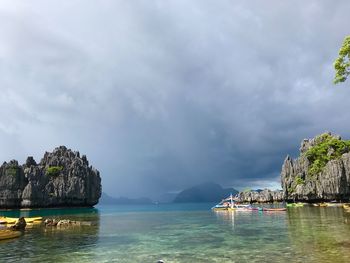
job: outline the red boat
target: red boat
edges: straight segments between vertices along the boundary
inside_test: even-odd
[[[288,209],[284,208],[264,208],[261,210],[266,211],[272,211],[270,212],[274,211],[278,212],[279,211],[285,211]]]

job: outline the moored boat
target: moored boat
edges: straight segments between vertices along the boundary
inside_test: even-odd
[[[267,211],[276,212],[285,211],[288,209],[284,208],[262,208],[262,211]]]
[[[5,217],[0,217],[0,224],[12,224],[16,223],[19,218]],[[24,218],[27,224],[28,223],[34,223],[41,222],[43,218],[41,217],[28,217]]]
[[[303,203],[297,202],[299,203],[288,203],[287,202],[286,207],[303,207],[304,205],[304,203]]]
[[[235,205],[231,208],[229,208],[235,211],[251,211],[254,210],[250,208],[252,208],[251,205],[237,204],[233,204]]]
[[[0,230],[0,240],[10,239],[18,237],[22,234],[21,233],[20,231],[4,230]]]
[[[343,207],[343,203],[330,202],[326,202],[328,203],[325,203],[327,207]]]

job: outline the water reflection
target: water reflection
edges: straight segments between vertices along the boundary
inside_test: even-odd
[[[234,230],[235,224],[235,212],[233,211],[212,211],[214,212],[216,216],[218,221],[226,224],[231,225],[232,229],[233,230]]]
[[[350,241],[349,237],[350,231],[350,225],[346,222],[350,222],[349,217],[341,208],[304,207],[300,208],[289,209],[288,214],[288,226],[289,238],[296,256],[307,259],[310,262],[350,262],[350,255],[349,251],[350,245]]]
[[[45,218],[67,219],[75,221],[86,221],[91,222],[91,226],[70,226],[66,228],[50,227],[46,227],[41,224],[28,227],[24,233],[20,238],[15,239],[4,242],[0,241],[0,257],[3,262],[44,262],[48,261],[61,262],[74,261],[74,258],[81,258],[81,255],[87,253],[97,245],[100,226],[100,215],[98,210],[93,208],[79,208],[77,209],[39,209],[23,211],[18,210],[4,211],[0,212],[0,216],[11,216],[16,217],[23,216],[27,217],[34,216],[43,216]]]

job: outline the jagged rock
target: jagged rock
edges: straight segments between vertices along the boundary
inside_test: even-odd
[[[19,207],[22,199],[22,192],[25,186],[27,185],[28,181],[25,176],[22,168],[19,166],[17,161],[13,160],[8,163],[4,162],[2,166],[0,166],[0,207],[8,208],[15,207]]]
[[[59,220],[57,224],[57,227],[66,227],[71,225],[72,224],[74,223],[69,220],[65,220],[67,219],[63,220]]]
[[[47,226],[57,226],[58,221],[55,219],[45,219],[44,223],[46,227]]]
[[[15,225],[12,226],[11,229],[16,230],[25,230],[26,226],[26,222],[24,218],[25,217],[20,217],[15,224]]]
[[[37,165],[37,164],[33,157],[32,156],[28,156],[30,157],[27,157],[26,164],[24,164],[28,167],[33,166],[31,165],[35,166]]]
[[[47,151],[38,165],[32,157],[28,157],[25,165],[19,166],[17,161],[5,162],[0,168],[0,208],[26,207],[44,207],[67,206],[92,206],[98,203],[101,193],[101,180],[99,172],[90,165],[85,155],[80,158],[79,152],[74,152],[64,146],[60,146],[51,153]]]
[[[256,203],[254,202],[261,203],[280,202],[284,200],[283,191],[278,190],[274,191],[267,189],[265,189],[261,191],[256,191],[254,190],[241,192],[235,196],[234,200],[238,202],[245,202]]]
[[[307,201],[312,202],[336,200],[346,201],[350,199],[350,153],[348,152],[343,153],[340,157],[328,161],[323,169],[316,174],[311,174],[309,169],[311,164],[305,154],[309,149],[321,143],[326,136],[330,136],[341,141],[340,135],[333,135],[330,133],[326,133],[311,139],[304,139],[301,144],[300,151],[300,156],[294,160],[289,156],[286,157],[283,164],[281,174],[281,182],[284,196],[287,201]],[[327,153],[328,157],[334,153],[334,148],[329,148]]]
[[[49,218],[44,221],[45,226],[49,227],[53,227],[64,228],[74,226],[92,226],[93,224],[92,222],[86,221],[75,221],[67,219],[63,219],[59,220]]]

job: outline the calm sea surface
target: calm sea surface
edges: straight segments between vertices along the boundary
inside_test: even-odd
[[[40,216],[54,218],[89,221],[94,222],[93,226],[72,227],[67,229],[47,228],[40,226],[29,227],[20,238],[0,242],[0,262],[113,262],[154,263],[161,259],[166,263],[175,262],[313,262],[350,262],[350,213],[344,212],[342,208],[322,208],[312,207],[290,208],[285,212],[211,212],[210,207],[214,204],[171,204],[167,205],[120,206],[98,206],[93,209],[50,209],[23,211],[0,211],[1,216]]]

